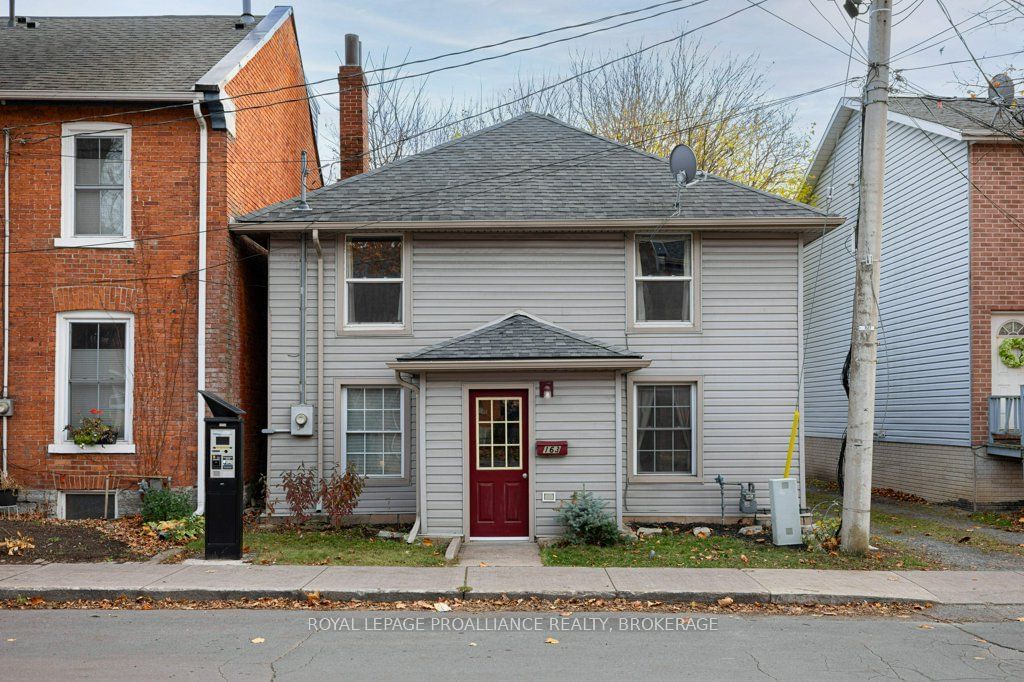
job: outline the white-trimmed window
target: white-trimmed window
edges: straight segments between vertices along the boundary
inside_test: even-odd
[[[72,453],[86,451],[117,452],[134,452],[132,441],[134,358],[134,316],[129,313],[92,311],[59,313],[57,318],[54,428],[55,434],[50,453]],[[97,417],[117,432],[117,443],[82,447],[74,444],[67,426],[78,427],[82,419]]]
[[[404,240],[402,236],[348,236],[345,240],[345,275],[343,320],[345,330],[402,330],[406,325],[407,269]]]
[[[345,467],[351,467],[360,475],[370,478],[400,478],[405,476],[406,420],[406,407],[402,388],[395,386],[344,386],[342,390],[342,429]]]
[[[695,383],[670,384],[666,383],[635,383],[633,389],[633,436],[634,452],[633,473],[644,476],[677,475],[691,476],[697,473],[696,420],[697,387]]]
[[[130,170],[131,126],[109,122],[79,122],[64,124],[62,128],[62,211],[61,237],[56,242],[56,246],[120,248],[131,248],[131,185]]]
[[[694,240],[691,234],[657,234],[653,235],[636,235],[634,242],[633,324],[637,327],[694,326]]]

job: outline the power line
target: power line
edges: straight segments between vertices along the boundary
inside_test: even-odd
[[[946,28],[894,54],[891,60],[908,57],[937,46],[954,38],[956,36],[950,36],[935,43],[930,42],[954,29]],[[1010,10],[1004,10],[991,19],[985,18],[978,23],[964,29],[964,33],[968,33],[991,24],[995,20],[1010,14]],[[970,15],[963,20],[957,23],[957,28],[995,8],[1001,3],[998,1]]]
[[[619,144],[614,147],[502,174],[495,175],[458,184],[357,205],[350,208],[359,208],[451,191],[460,188],[508,178],[560,165],[568,162],[616,152],[635,151],[634,147]],[[848,84],[848,79],[755,105],[742,110],[731,112],[721,118],[707,120],[642,139],[637,144],[642,144],[686,132],[747,113],[780,105]],[[138,242],[196,235],[206,233],[229,231],[231,226],[198,231],[192,230],[179,233],[134,237],[132,241]],[[51,246],[31,249],[10,250],[10,254],[66,252],[68,248]],[[352,231],[370,227],[385,221],[378,220],[351,227]],[[304,212],[304,218],[325,215],[327,211]],[[392,217],[397,218],[424,212],[418,208]],[[306,223],[306,228],[313,227],[314,221],[301,220],[297,224]],[[468,196],[476,196],[497,189],[493,187]],[[123,243],[126,239],[122,238],[106,243],[106,245]],[[531,175],[518,181],[522,182],[544,176]],[[463,201],[467,196],[462,194],[455,201]],[[431,208],[435,209],[446,204],[438,204]],[[564,169],[556,168],[554,173]],[[564,168],[574,168],[577,166],[568,166]],[[502,183],[501,188],[509,186]],[[253,221],[258,222],[274,222],[270,221]]]
[[[407,79],[424,77],[441,72],[494,60],[585,37],[624,26],[649,20],[663,15],[688,9],[705,3],[710,0],[696,0],[682,7],[673,8],[621,23],[511,51],[417,73],[401,75],[372,83],[375,87]],[[590,25],[610,19],[634,14],[669,4],[676,4],[683,0],[670,0],[642,8],[604,17],[580,24],[561,27],[528,36],[517,37],[500,42],[442,55],[364,71],[364,75],[387,71],[394,71],[409,65],[429,62],[459,54],[463,54],[582,26]],[[228,95],[233,100],[280,92],[285,90],[303,88],[312,91],[312,86],[337,80],[336,76],[323,79],[234,95]],[[193,106],[191,102],[165,105],[132,111],[107,114],[100,117],[118,116],[135,113],[144,113]],[[90,117],[42,123],[25,124],[10,128],[36,127],[85,120],[94,120],[98,117]],[[351,91],[357,88],[347,88],[331,93],[315,93],[288,101],[301,101]],[[235,112],[246,108],[235,108]]]
[[[439,129],[485,115],[499,109],[525,100],[535,95],[573,81],[614,64],[678,40],[686,36],[724,21],[760,5],[748,0],[750,4],[693,28],[682,32],[669,38],[639,49],[575,74],[565,79],[538,89],[526,95],[432,130]],[[306,101],[318,95],[308,95],[304,97],[282,100],[277,102],[234,108],[235,112],[265,108],[293,102]],[[194,115],[179,118],[138,124],[133,128],[140,128],[194,120]],[[65,137],[74,137],[74,134],[55,134],[29,140],[19,139],[24,144],[36,144],[53,139],[61,139]],[[325,94],[340,94],[341,90]],[[760,0],[761,4],[769,0]],[[95,131],[94,134],[104,131]]]
[[[829,48],[837,51],[845,57],[847,52],[823,39],[780,15],[764,7],[762,2],[755,3],[755,0],[746,0],[751,6],[755,6],[782,22],[794,28]],[[866,63],[858,57],[857,62]]]

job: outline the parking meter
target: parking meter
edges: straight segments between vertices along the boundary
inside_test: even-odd
[[[199,391],[213,416],[205,418],[205,559],[240,559],[242,552],[242,521],[244,490],[243,467],[243,411],[215,394],[204,391]]]

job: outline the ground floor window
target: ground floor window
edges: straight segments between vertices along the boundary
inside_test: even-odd
[[[640,474],[684,474],[691,475],[695,473],[694,438],[694,413],[696,385],[692,383],[666,384],[638,384],[634,385],[634,412],[635,473]]]
[[[133,315],[126,313],[102,312],[69,312],[58,315],[58,327],[56,368],[55,443],[72,441],[71,431],[66,427],[79,428],[83,419],[97,419],[115,432],[117,442],[131,442],[133,379]]]
[[[357,474],[369,477],[404,477],[405,409],[401,388],[390,386],[352,386],[342,388],[344,448],[346,466],[353,467]]]

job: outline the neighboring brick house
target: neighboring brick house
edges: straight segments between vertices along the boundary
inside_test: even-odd
[[[133,490],[141,476],[170,476],[172,486],[195,490],[203,409],[196,389],[212,390],[246,410],[246,478],[251,481],[261,469],[266,405],[266,251],[253,241],[228,234],[231,218],[294,195],[300,183],[300,155],[309,152],[309,187],[319,187],[315,105],[304,99],[307,93],[292,8],[277,6],[267,16],[47,17],[24,20],[0,32],[0,121],[9,149],[5,187],[10,281],[4,394],[13,400],[13,413],[3,419],[4,467],[28,488],[27,497],[55,502],[57,513],[78,514],[98,502],[82,493],[110,485]],[[76,425],[94,409],[117,431],[117,443],[84,447],[71,443],[65,426]],[[119,495],[121,510],[139,497],[131,490]]]
[[[891,101],[886,152],[885,206],[880,295],[880,334],[873,486],[903,490],[933,501],[951,501],[967,506],[998,506],[1024,500],[1020,416],[1024,368],[1010,367],[1000,359],[999,348],[1010,338],[1024,337],[1024,151],[1020,102],[896,97]],[[859,126],[858,103],[849,99],[839,104],[809,171],[808,180],[821,205],[850,218],[846,226],[811,243],[804,252],[804,287],[808,326],[805,421],[810,475],[833,479],[848,406],[839,378],[849,343],[854,272],[851,239],[857,213]]]

